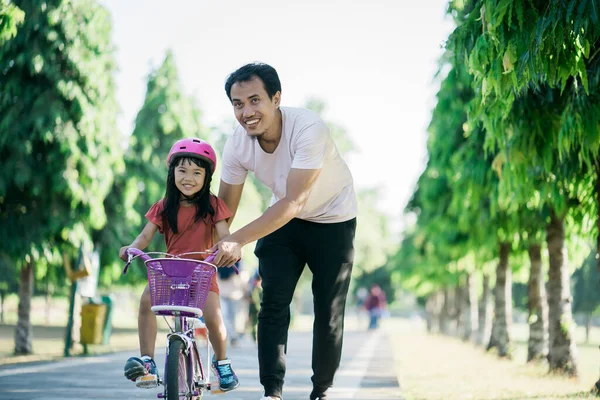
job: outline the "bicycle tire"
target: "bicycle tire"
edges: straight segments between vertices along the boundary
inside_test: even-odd
[[[188,399],[185,394],[180,396],[180,391],[185,390],[186,393],[190,391],[189,383],[189,370],[190,372],[189,360],[184,351],[186,347],[185,343],[179,339],[172,339],[169,344],[169,350],[167,358],[167,371],[166,378],[167,400],[179,400]]]

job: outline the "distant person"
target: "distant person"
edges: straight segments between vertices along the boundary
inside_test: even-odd
[[[378,284],[372,284],[369,295],[365,301],[364,307],[368,311],[369,315],[369,330],[377,329],[379,326],[379,322],[382,317],[387,309],[387,302],[385,294]]]
[[[143,250],[148,246],[157,231],[164,235],[168,254],[176,255],[189,252],[202,252],[208,250],[213,244],[214,233],[220,239],[230,234],[226,219],[232,215],[225,203],[210,193],[210,183],[216,167],[216,153],[208,143],[200,139],[188,138],[177,141],[172,147],[167,158],[168,172],[165,197],[154,204],[146,214],[148,222],[136,239],[130,245],[121,247],[119,253],[120,259],[127,260],[126,250],[131,247]],[[151,310],[151,300],[148,285],[146,285],[140,301],[138,320],[138,331],[141,357],[129,357],[124,368],[124,375],[142,388],[152,388],[158,386],[158,372],[154,359],[157,325],[156,316]],[[222,391],[229,391],[239,387],[239,381],[226,355],[227,343],[227,333],[221,313],[217,281],[214,275],[206,302],[203,317],[209,333],[209,339],[214,350],[213,365],[219,380],[219,386]]]
[[[239,124],[225,145],[219,195],[235,215],[249,170],[273,192],[272,204],[262,215],[218,243],[217,265],[230,265],[240,258],[242,246],[257,240],[255,253],[258,258],[263,290],[263,295],[258,324],[258,349],[260,381],[264,388],[264,399],[282,399],[285,371],[285,356],[290,318],[290,304],[299,278],[306,264],[313,273],[314,315],[312,366],[313,370],[311,400],[325,400],[341,358],[345,304],[353,265],[357,204],[351,172],[337,150],[327,126],[316,113],[305,109],[281,106],[281,84],[276,70],[268,64],[256,63],[243,66],[227,77],[225,90]]]
[[[258,269],[249,282],[249,286],[247,295],[248,301],[248,322],[249,328],[252,338],[255,343],[257,342],[257,333],[258,315],[262,298],[262,280],[258,271]]]

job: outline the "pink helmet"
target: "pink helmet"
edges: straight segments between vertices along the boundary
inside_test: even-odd
[[[177,141],[171,148],[167,160],[167,164],[169,167],[174,155],[186,156],[200,158],[204,159],[211,164],[211,172],[214,172],[216,168],[216,154],[212,146],[205,141],[197,138],[186,138]]]

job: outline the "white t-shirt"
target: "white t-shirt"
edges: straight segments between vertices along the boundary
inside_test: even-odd
[[[316,113],[306,109],[285,107],[280,107],[282,118],[282,135],[276,150],[271,154],[265,152],[256,139],[248,136],[244,128],[238,125],[232,136],[228,138],[223,154],[223,165],[220,178],[226,183],[234,185],[244,184],[248,171],[253,171],[256,177],[273,191],[271,205],[285,197],[288,176],[291,168],[300,169],[321,169],[307,201],[297,218],[320,223],[332,223],[348,221],[357,215],[357,204],[351,172],[339,153],[330,135],[329,129]]]

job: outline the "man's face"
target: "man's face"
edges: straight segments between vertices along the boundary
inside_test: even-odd
[[[278,128],[275,124],[277,121],[277,116],[280,99],[280,92],[278,92],[270,99],[264,87],[262,80],[258,77],[254,77],[248,81],[234,83],[231,88],[231,98],[236,118],[240,124],[246,131],[249,136],[260,138],[267,136],[271,133],[276,132]]]

